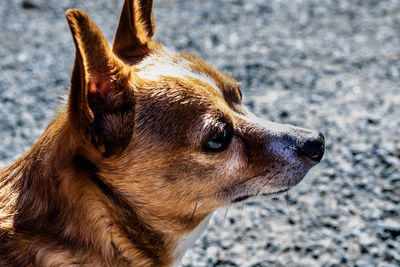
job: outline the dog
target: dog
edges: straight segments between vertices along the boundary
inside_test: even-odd
[[[97,27],[83,11],[74,9],[65,12],[76,49],[68,101],[31,149],[15,162],[0,170],[0,266],[170,266],[178,264],[185,251],[191,246],[206,226],[214,209],[251,198],[275,195],[287,191],[301,181],[308,171],[320,161],[324,153],[324,136],[317,131],[265,121],[252,115],[243,105],[239,85],[232,77],[217,70],[194,55],[173,52],[151,38],[155,31],[152,0],[125,0],[113,45],[110,47]]]

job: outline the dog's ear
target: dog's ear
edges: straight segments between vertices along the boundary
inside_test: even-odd
[[[84,11],[73,9],[66,12],[66,17],[69,24],[76,48],[75,60],[71,80],[71,86],[68,105],[68,111],[69,119],[74,126],[76,128],[93,143],[103,148],[104,152],[110,147],[119,147],[124,142],[126,142],[126,134],[124,129],[131,132],[131,127],[127,127],[125,117],[132,111],[133,99],[133,93],[130,89],[131,74],[130,67],[126,66],[119,58],[115,56],[101,32],[97,27],[90,19]]]
[[[119,23],[116,34],[114,39],[113,50],[116,55],[123,60],[129,62],[131,58],[142,57],[146,55],[150,52],[152,44],[153,44],[151,39],[155,30],[154,22],[152,10],[153,6],[153,0],[125,0],[122,10]]]

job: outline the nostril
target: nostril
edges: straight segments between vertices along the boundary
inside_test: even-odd
[[[307,140],[298,148],[301,153],[309,158],[314,161],[319,161],[322,159],[324,152],[325,148],[325,141],[324,137],[320,132],[316,138],[311,138]]]

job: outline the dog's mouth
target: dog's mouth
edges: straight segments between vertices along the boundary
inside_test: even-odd
[[[239,202],[244,201],[250,198],[263,198],[272,197],[288,191],[297,185],[305,176],[309,169],[310,168],[294,168],[297,170],[293,172],[293,168],[289,168],[291,169],[286,169],[273,173],[266,171],[258,175],[235,184],[230,186],[225,192],[228,192],[230,201],[230,203],[235,203]]]
[[[275,196],[288,191],[292,188],[290,186],[289,188],[283,189],[275,192],[267,193],[252,194],[244,195],[239,196],[235,198],[230,202],[232,203],[236,203],[244,201],[249,199],[250,198],[255,198],[260,196],[265,197],[270,197]]]

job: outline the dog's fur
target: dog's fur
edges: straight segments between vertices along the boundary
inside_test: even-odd
[[[198,225],[205,227],[212,211],[221,206],[259,195],[269,195],[288,190],[300,181],[311,167],[319,161],[323,152],[323,141],[319,132],[258,120],[243,107],[238,83],[232,78],[218,71],[193,55],[171,52],[152,39],[154,28],[151,0],[125,0],[112,50],[99,30],[82,10],[69,10],[66,15],[76,47],[76,51],[68,103],[49,125],[41,137],[25,155],[0,171],[0,266],[65,266],[76,265],[99,266],[169,266],[178,261],[199,231]],[[221,151],[210,151],[208,142],[221,133],[232,133],[232,138],[226,137],[227,147]],[[302,153],[307,142],[316,142],[320,145],[314,159]]]

